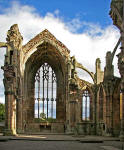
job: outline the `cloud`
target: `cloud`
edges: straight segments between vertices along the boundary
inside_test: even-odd
[[[57,39],[64,43],[71,52],[71,56],[75,55],[76,59],[92,72],[95,72],[95,61],[98,56],[101,59],[102,63],[102,69],[104,68],[105,64],[105,56],[107,51],[112,51],[117,42],[119,38],[119,33],[117,29],[113,26],[111,25],[103,29],[100,25],[82,21],[78,18],[75,18],[69,22],[65,22],[63,17],[59,16],[59,10],[56,10],[56,11],[52,13],[48,12],[45,16],[39,15],[35,8],[25,5],[21,5],[17,2],[13,2],[10,8],[4,9],[2,14],[0,14],[0,41],[5,41],[6,37],[6,33],[10,26],[14,24],[18,24],[19,26],[20,31],[24,39],[24,44],[40,32],[47,28]],[[5,51],[4,49],[0,49],[0,65],[2,66],[4,61],[4,57]],[[3,73],[1,69],[0,71],[0,88],[4,89],[3,88],[2,79],[3,77]],[[117,58],[116,60],[115,58],[114,63],[116,67],[115,70],[116,74],[118,74],[117,65]],[[84,75],[84,79],[88,78],[86,77],[88,76]],[[0,100],[1,102],[1,97]]]

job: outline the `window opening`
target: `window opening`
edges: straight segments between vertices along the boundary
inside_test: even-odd
[[[35,76],[35,118],[42,118],[46,119],[51,118],[56,118],[56,76],[53,70],[49,64],[48,63],[44,63],[37,72]]]
[[[88,90],[86,90],[83,92],[82,103],[82,120],[89,120],[90,118],[90,95]]]

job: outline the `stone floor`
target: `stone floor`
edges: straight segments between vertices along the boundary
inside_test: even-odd
[[[124,143],[119,141],[119,139],[117,138],[106,137],[90,136],[80,136],[62,135],[26,135],[10,136],[8,137],[0,135],[0,150],[124,150]]]

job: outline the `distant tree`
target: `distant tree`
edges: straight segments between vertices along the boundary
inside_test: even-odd
[[[5,118],[5,104],[1,103],[0,104],[0,121],[3,121]]]

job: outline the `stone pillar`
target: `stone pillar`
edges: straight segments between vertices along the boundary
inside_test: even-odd
[[[69,118],[68,122],[67,131],[66,130],[67,134],[71,134],[73,133],[77,134],[78,130],[77,132],[77,123],[78,123],[80,119],[79,120],[79,116],[76,115],[79,114],[77,109],[78,107],[78,105],[79,101],[77,97],[78,93],[78,90],[76,85],[74,84],[70,84],[69,96],[68,109],[68,115],[69,113],[68,120]]]
[[[110,109],[110,113],[109,111],[110,115],[110,121],[109,119],[110,125],[110,136],[113,136],[113,97],[111,91],[110,93],[110,103],[109,101]]]
[[[108,80],[104,80],[104,87],[106,94],[106,135],[108,136],[112,136],[113,134],[113,97],[114,83],[112,82],[115,82],[110,80],[110,79]]]
[[[5,94],[5,115],[6,113],[5,117],[6,115],[5,122],[5,130],[4,134],[7,135],[15,135],[16,133],[16,101],[15,94],[14,83],[15,77],[14,68],[12,66],[8,65],[5,66],[1,68],[4,70],[4,78],[3,82],[4,80]]]
[[[98,117],[97,104],[97,95],[98,89],[96,83],[93,88],[93,95],[94,93],[93,98],[93,117],[94,129],[94,133],[95,135],[98,134]]]
[[[99,83],[104,81],[103,80],[104,73],[101,69],[101,62],[100,58],[97,58],[96,61],[95,65],[96,67],[95,79],[95,83],[97,84],[101,84]]]
[[[122,0],[112,0],[111,3],[111,8],[110,15],[113,21],[113,24],[119,28],[121,35],[121,51],[118,55],[118,67],[120,72],[121,78],[121,83],[122,99],[122,111],[121,126],[120,139],[124,141],[124,1]]]
[[[17,99],[16,104],[16,108],[17,112],[16,110],[17,121],[16,119],[17,124],[16,122],[17,128],[17,133],[23,133],[24,131],[23,130],[22,119],[23,115],[22,114],[23,110],[22,103],[22,99],[20,98],[21,99]]]
[[[122,81],[121,85],[122,99],[122,106],[119,106],[123,108],[121,108],[122,110],[122,115],[121,122],[121,126],[120,139],[122,141],[124,141],[124,82]]]
[[[118,58],[118,66],[121,76],[121,85],[122,99],[122,106],[119,107],[123,107],[121,108],[122,110],[121,127],[120,138],[120,140],[124,141],[124,32],[121,33],[122,37],[122,42],[121,53],[119,53]]]

